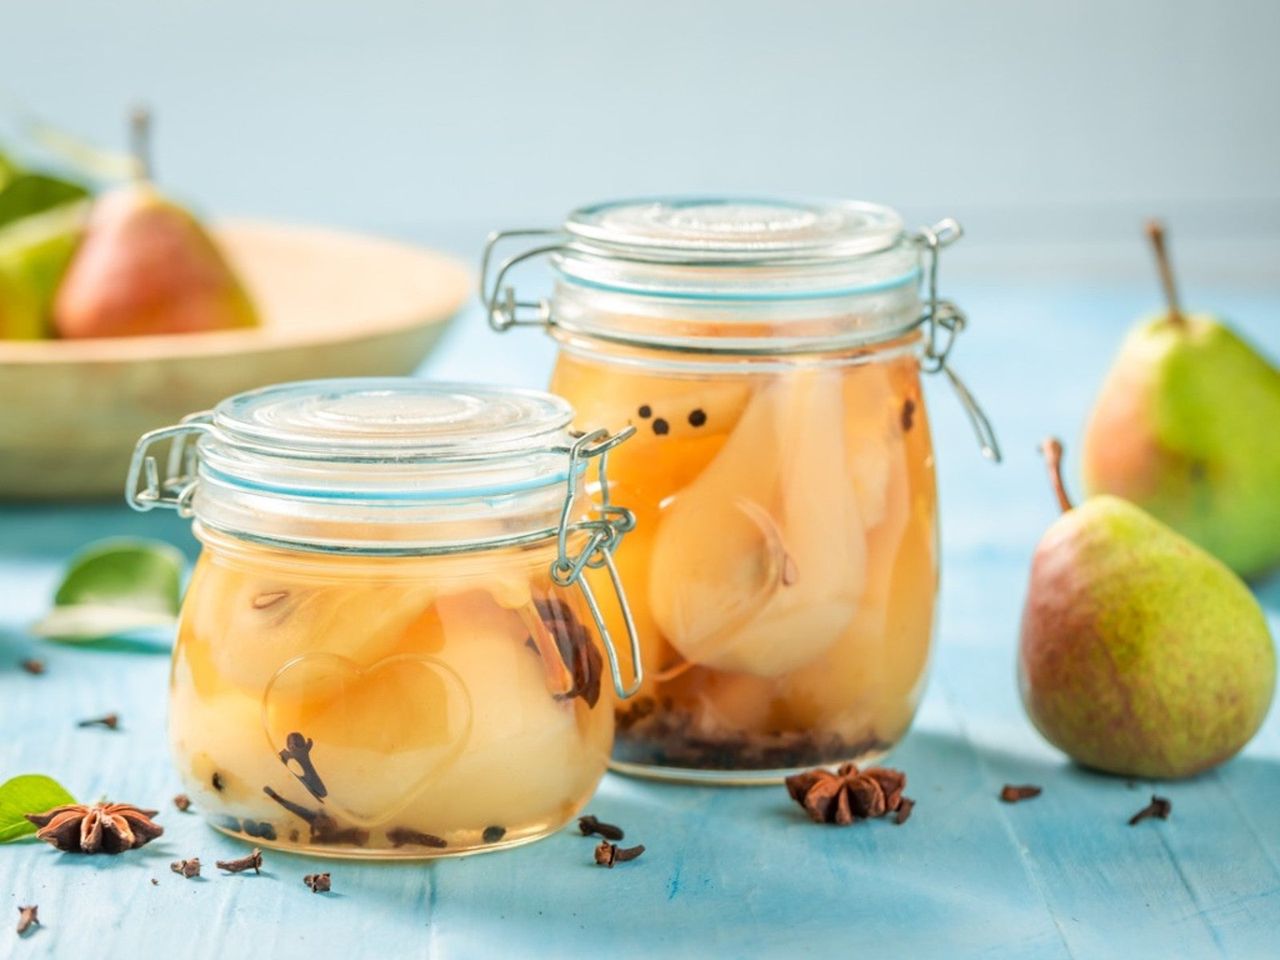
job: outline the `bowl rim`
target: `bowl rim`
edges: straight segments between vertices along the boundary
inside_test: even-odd
[[[204,332],[75,339],[0,340],[0,367],[51,364],[128,363],[142,361],[201,359],[267,352],[359,340],[445,323],[461,309],[472,291],[472,271],[461,259],[437,250],[362,232],[251,218],[232,217],[215,220],[210,229],[216,237],[250,232],[283,238],[297,237],[380,246],[391,252],[420,259],[424,270],[438,275],[441,281],[438,299],[426,310],[372,319],[357,329],[297,327],[284,334],[271,326]]]

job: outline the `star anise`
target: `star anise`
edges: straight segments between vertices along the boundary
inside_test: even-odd
[[[844,764],[834,773],[820,767],[786,778],[786,786],[792,798],[804,808],[815,822],[848,825],[859,820],[874,818],[899,810],[904,800],[902,793],[906,783],[906,774],[887,768],[871,767],[861,771],[853,764]]]
[[[130,804],[104,802],[91,805],[69,804],[38,814],[27,814],[25,818],[39,827],[36,836],[60,850],[69,852],[117,854],[129,849],[140,847],[163,834],[163,828],[152,820],[158,811],[139,808]]]

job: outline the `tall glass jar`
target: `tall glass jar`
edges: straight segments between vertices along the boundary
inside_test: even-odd
[[[613,702],[633,691],[641,677],[622,670],[600,611],[614,609],[627,636],[625,601],[602,604],[580,573],[589,565],[612,571],[612,550],[634,521],[628,511],[584,492],[589,465],[603,481],[607,452],[629,433],[571,433],[572,407],[556,397],[529,391],[393,379],[317,381],[282,385],[231,397],[211,411],[141,439],[126,492],[138,510],[169,505],[192,517],[203,548],[183,605],[171,676],[170,736],[177,767],[197,809],[225,832],[299,852],[362,857],[427,857],[489,850],[537,839],[561,827],[588,801],[605,769],[614,731]],[[166,470],[154,455],[169,445]]]
[[[646,677],[639,696],[620,706],[613,765],[624,772],[679,779],[764,783],[803,767],[876,759],[904,736],[922,695],[931,643],[938,576],[938,536],[933,453],[920,372],[943,371],[959,392],[988,456],[999,458],[988,422],[947,363],[963,314],[936,294],[937,253],[961,233],[953,220],[911,235],[893,210],[871,204],[664,198],[593,205],[572,213],[559,230],[494,234],[485,253],[482,288],[490,323],[500,331],[519,324],[546,325],[560,346],[550,389],[574,404],[580,430],[624,421],[638,434],[610,463],[611,494],[634,509],[638,529],[616,556],[637,626]],[[544,300],[521,300],[505,279],[522,260],[548,255],[556,277],[553,295]],[[490,269],[494,247],[514,236],[537,242]]]

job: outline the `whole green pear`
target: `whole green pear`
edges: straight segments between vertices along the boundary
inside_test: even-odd
[[[1063,514],[1048,529],[1035,552],[1021,627],[1019,670],[1022,698],[1032,722],[1051,743],[1085,766],[1117,774],[1150,778],[1187,777],[1229,759],[1249,741],[1265,719],[1275,686],[1276,654],[1264,615],[1250,591],[1228,567],[1133,504],[1111,495],[1097,495],[1072,508],[1063,487],[1060,472],[1061,445],[1052,439],[1044,444]]]
[[[1101,391],[1085,431],[1082,473],[1088,493],[1111,493],[1136,503],[1246,577],[1261,574],[1280,562],[1280,371],[1214,316],[1184,313],[1179,309],[1160,227],[1151,226],[1170,309],[1146,320],[1127,337]]]
[[[80,239],[88,212],[88,202],[75,202],[28,216],[0,228],[0,338],[33,339],[51,334],[51,310],[56,289]]]
[[[45,332],[39,300],[34,291],[21,275],[0,261],[0,339],[28,340],[41,338]]]

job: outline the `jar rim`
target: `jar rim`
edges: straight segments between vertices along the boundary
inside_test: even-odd
[[[889,206],[857,200],[709,195],[667,195],[606,201],[578,207],[565,218],[564,230],[583,253],[615,258],[690,266],[743,265],[767,266],[852,259],[888,250],[900,242],[904,234],[902,217]]]
[[[433,463],[476,462],[564,448],[574,411],[565,399],[541,391],[511,387],[397,377],[393,378],[337,378],[288,382],[242,392],[218,402],[208,419],[212,435],[222,443],[241,449],[285,458],[316,459],[342,463],[361,462]]]

